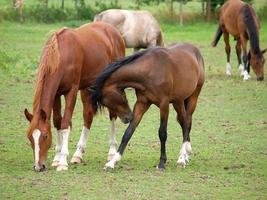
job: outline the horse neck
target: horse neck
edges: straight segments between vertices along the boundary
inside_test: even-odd
[[[257,17],[256,17],[254,12],[247,4],[244,11],[244,13],[245,23],[247,27],[247,31],[250,43],[250,46],[251,50],[254,54],[258,54],[260,52],[259,41],[259,26],[257,21]]]
[[[114,73],[113,74],[107,82],[107,85],[111,84],[115,84],[121,88],[126,88],[131,87],[137,89],[143,89],[143,84],[145,80],[144,77],[147,77],[146,74],[147,73],[144,69],[141,74],[140,71],[140,65],[142,69],[143,67],[141,65],[135,64],[131,64],[128,66],[126,66],[120,69]]]
[[[41,85],[37,85],[34,98],[33,107],[33,112],[34,114],[38,112],[42,109],[46,112],[48,119],[50,119],[52,109],[55,97],[58,87],[58,83],[55,82],[56,79],[49,79],[49,74],[47,74],[43,80],[38,80],[37,83]],[[39,79],[41,78],[40,76]]]

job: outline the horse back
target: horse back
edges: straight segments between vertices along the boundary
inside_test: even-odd
[[[62,90],[67,90],[71,84],[77,84],[80,90],[81,89],[88,87],[98,74],[102,72],[105,67],[113,61],[119,58],[124,56],[125,52],[125,47],[124,42],[118,31],[110,25],[100,22],[95,23],[86,24],[76,29],[67,29],[59,35],[58,39],[59,45],[61,62],[60,65],[63,73],[62,78],[62,85],[67,86]]]
[[[110,25],[106,23],[100,22],[95,22],[97,23],[92,23],[81,27],[75,30],[79,42],[83,49],[84,55],[84,61],[82,69],[82,74],[80,88],[88,87],[88,85],[95,79],[97,75],[101,73],[106,66],[117,59],[123,57],[125,54],[125,47],[123,39],[120,34],[115,28]]]
[[[245,13],[244,15],[244,9],[249,9],[255,22],[257,27],[259,28],[259,21],[252,7],[248,4],[242,1],[238,0],[229,0],[221,7],[220,14],[220,24],[224,32],[228,32],[232,35],[237,38],[242,34],[246,34],[247,29],[246,26],[244,18]],[[243,35],[246,36],[247,38],[247,35]]]

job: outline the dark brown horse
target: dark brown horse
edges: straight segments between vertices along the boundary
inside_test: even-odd
[[[155,104],[160,110],[160,119],[159,136],[161,144],[161,154],[158,169],[164,169],[167,158],[166,155],[165,145],[167,137],[167,126],[169,111],[169,104],[172,104],[177,114],[177,119],[182,128],[183,134],[183,143],[177,163],[184,167],[189,160],[189,154],[191,153],[190,134],[193,113],[197,104],[197,100],[204,81],[204,65],[202,57],[197,48],[189,44],[175,44],[166,48],[159,47],[143,51],[115,62],[108,67],[96,80],[94,86],[94,90],[92,94],[92,102],[96,110],[100,106],[105,106],[117,114],[124,123],[130,123],[124,134],[117,153],[104,167],[114,169],[116,162],[120,160],[127,144],[139,123],[143,115],[149,108],[151,104]],[[131,87],[135,89],[137,100],[134,106],[134,112],[130,110],[124,91],[126,87]]]
[[[52,166],[57,166],[57,170],[67,170],[68,140],[70,132],[71,120],[76,100],[78,90],[81,90],[81,97],[83,105],[83,109],[84,127],[75,153],[72,159],[72,163],[81,162],[89,131],[93,118],[94,113],[89,99],[90,93],[87,89],[99,73],[109,64],[113,61],[125,55],[125,47],[123,39],[118,31],[110,25],[100,22],[83,25],[76,29],[69,29],[65,28],[53,33],[47,42],[43,50],[40,63],[33,104],[33,116],[25,108],[25,116],[30,122],[30,126],[28,130],[28,137],[31,143],[33,149],[35,162],[34,168],[37,172],[45,169],[48,149],[50,148],[52,138],[50,121],[52,109],[53,109],[53,120],[55,128],[58,130],[57,138],[56,153]],[[113,131],[109,154],[116,153],[114,133]],[[61,95],[65,96],[65,108],[63,118],[61,115]],[[115,114],[109,114],[112,121],[114,131],[114,124]]]
[[[264,80],[264,64],[265,60],[263,55],[266,51],[266,49],[262,51],[260,50],[259,41],[259,30],[260,26],[259,21],[253,9],[250,5],[239,0],[227,0],[221,9],[220,15],[219,26],[216,33],[214,41],[212,42],[212,46],[216,46],[222,34],[224,35],[225,49],[227,56],[226,74],[231,76],[230,52],[231,50],[229,40],[229,33],[235,38],[237,42],[236,47],[236,53],[238,58],[239,68],[244,80],[248,80],[250,78],[249,73],[251,65],[257,77],[257,80]],[[250,49],[248,55],[247,48],[247,43],[248,39],[250,42]],[[243,65],[241,61],[241,46],[243,51],[243,58],[242,56]]]

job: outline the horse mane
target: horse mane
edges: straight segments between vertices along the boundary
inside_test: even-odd
[[[37,80],[35,87],[35,92],[33,102],[33,112],[35,113],[39,108],[40,101],[43,89],[43,86],[47,75],[49,74],[53,74],[57,69],[59,65],[60,59],[60,54],[58,46],[58,35],[62,33],[66,28],[63,28],[51,34],[44,47],[41,55],[40,62],[38,69]]]
[[[147,49],[142,51],[141,51],[129,56],[119,59],[116,61],[115,61],[109,65],[105,69],[96,79],[93,83],[91,89],[93,91],[91,97],[92,104],[95,110],[96,112],[97,110],[97,109],[102,107],[101,101],[102,95],[101,91],[103,86],[105,82],[114,72],[128,64],[132,63],[133,62],[144,55],[149,51],[152,49]]]
[[[245,23],[247,27],[248,34],[250,43],[250,48],[251,48],[253,53],[257,54],[260,53],[259,42],[258,29],[257,29],[255,21],[253,15],[255,15],[255,13],[253,9],[247,3],[242,10],[243,11]]]

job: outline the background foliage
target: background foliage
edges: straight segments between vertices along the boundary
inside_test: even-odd
[[[20,9],[14,9],[15,4],[13,3],[16,1],[2,0],[0,4],[0,21],[6,20],[19,21],[33,21],[51,23],[59,21],[80,20],[92,20],[95,14],[110,8],[117,8],[140,9],[147,9],[155,4],[157,9],[151,10],[154,15],[160,20],[167,22],[174,22],[179,20],[176,14],[180,11],[176,7],[180,6],[182,9],[181,11],[185,10],[184,19],[188,21],[199,19],[211,21],[210,20],[214,19],[215,14],[220,6],[223,4],[224,0],[136,0],[126,4],[124,0],[98,0],[100,1],[92,0],[58,0],[54,1],[50,0],[25,0],[20,13]],[[267,1],[262,8],[259,14],[261,16],[266,13]],[[253,3],[253,0],[245,0],[246,2]],[[190,7],[189,3],[195,7],[190,11],[191,6]]]

